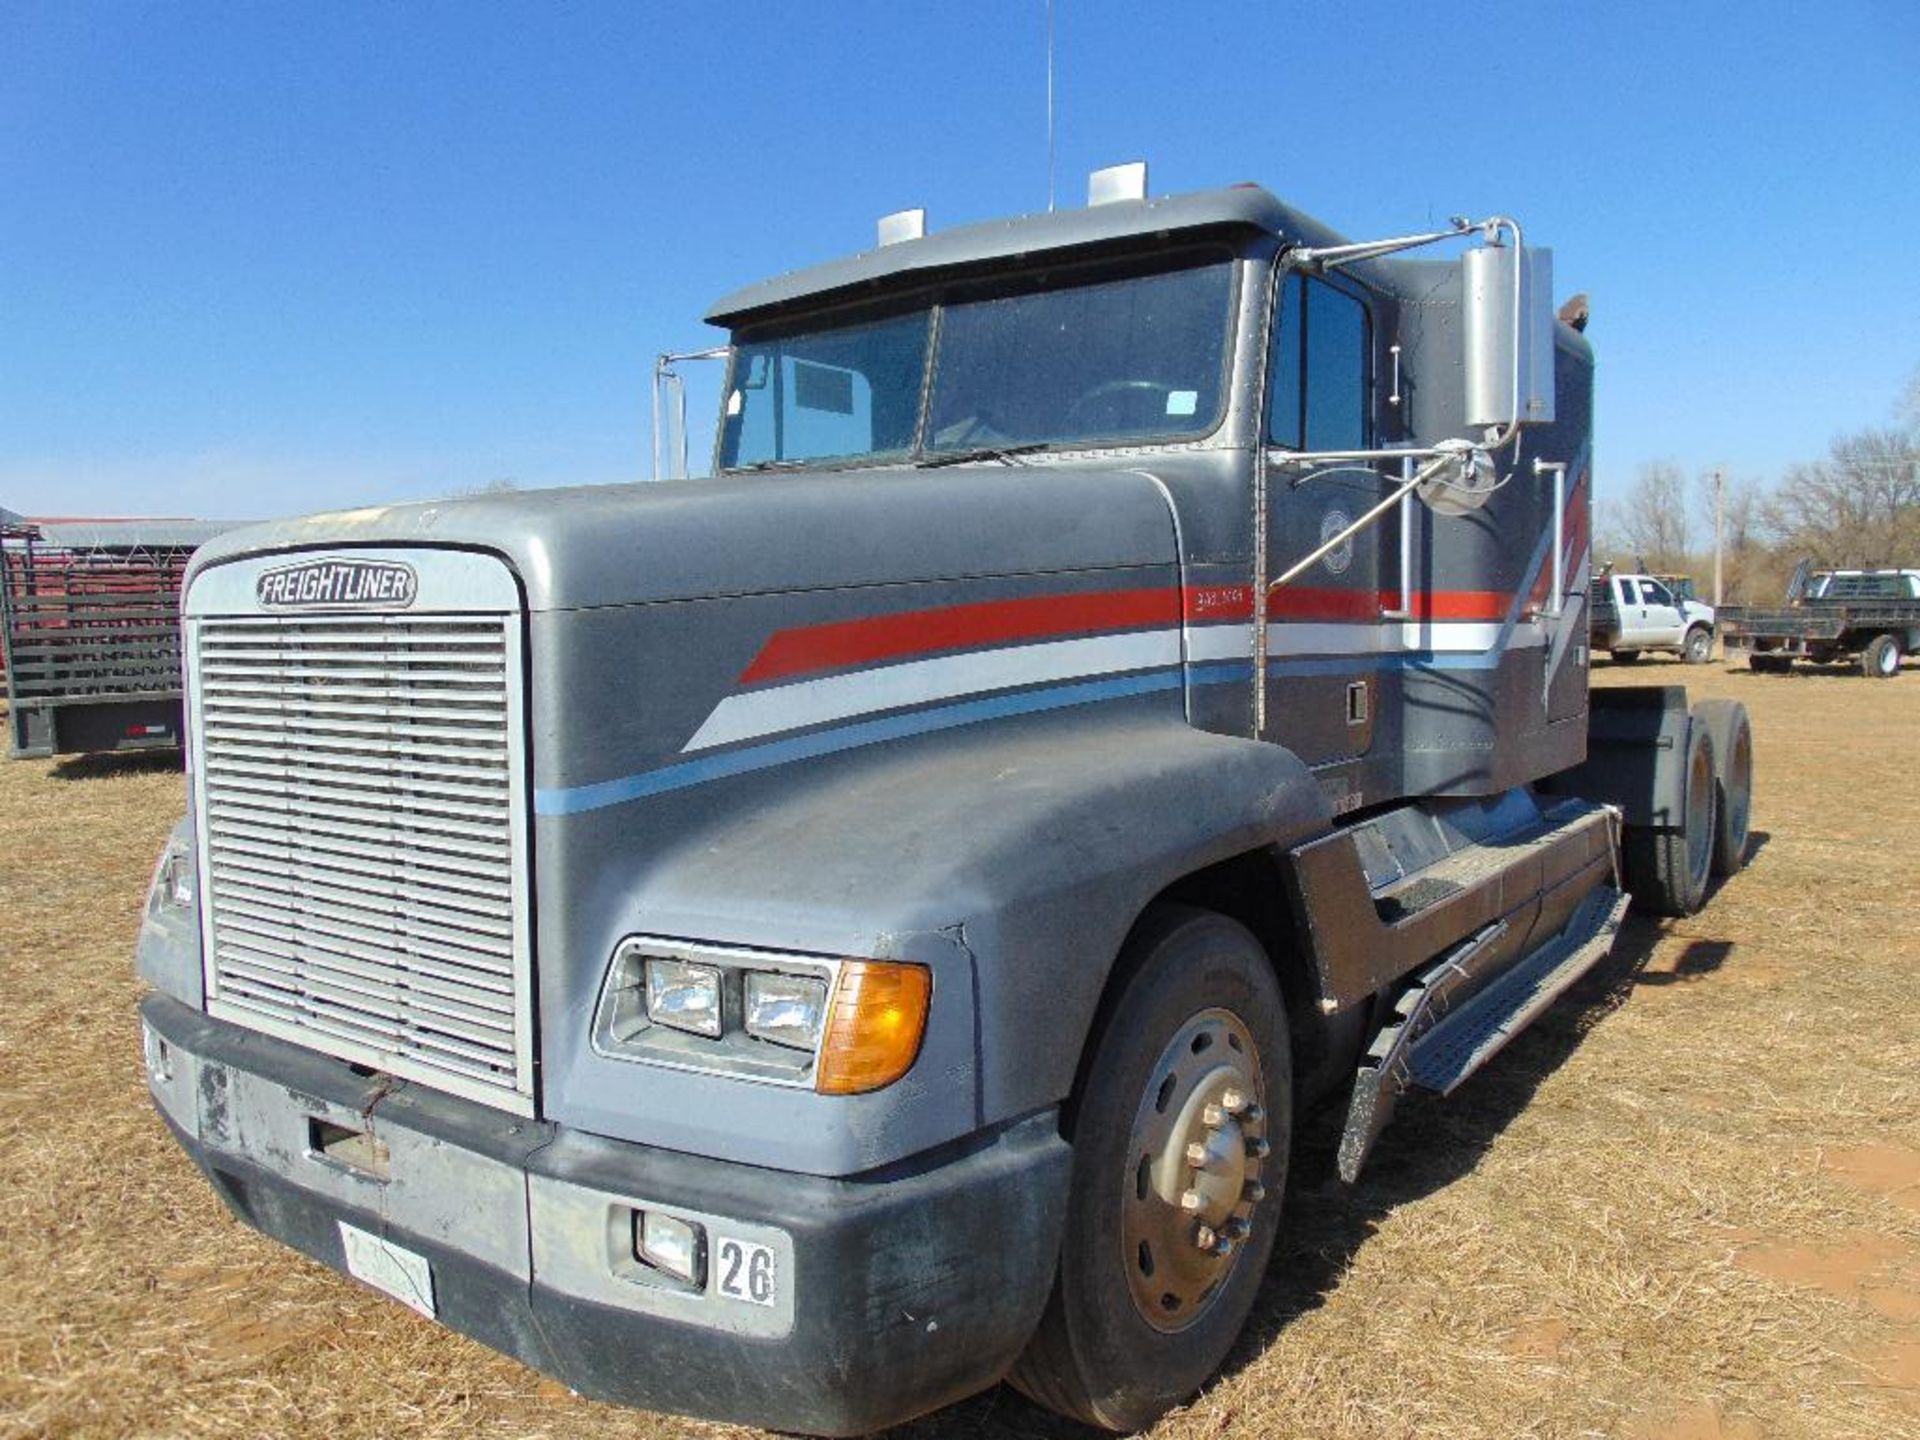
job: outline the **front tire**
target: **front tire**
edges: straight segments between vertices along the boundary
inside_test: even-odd
[[[1041,1324],[1008,1378],[1027,1395],[1064,1416],[1118,1431],[1141,1429],[1195,1392],[1216,1371],[1245,1324],[1275,1242],[1290,1139],[1292,1082],[1285,1008],[1267,955],[1248,930],[1223,915],[1166,904],[1149,909],[1125,947],[1117,973],[1120,988],[1097,1031],[1068,1115],[1074,1163],[1059,1269]]]
[[[1902,655],[1899,638],[1891,634],[1882,634],[1874,637],[1862,654],[1861,663],[1863,674],[1869,678],[1890,679],[1899,673]]]
[[[1688,630],[1684,638],[1681,657],[1685,664],[1705,664],[1710,660],[1713,647],[1713,637],[1711,631],[1703,627],[1695,627]]]

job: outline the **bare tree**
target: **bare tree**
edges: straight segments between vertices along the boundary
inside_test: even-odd
[[[1913,565],[1920,562],[1920,431],[1886,430],[1865,430],[1836,440],[1827,459],[1790,467],[1769,508],[1769,517],[1785,548],[1832,566]]]
[[[1620,502],[1611,499],[1594,502],[1591,513],[1591,538],[1592,565],[1596,570],[1608,564],[1632,569],[1633,559],[1630,546],[1625,537],[1622,520],[1622,508]]]
[[[1692,534],[1686,485],[1680,468],[1669,460],[1644,463],[1619,519],[1620,535],[1636,561],[1661,574],[1682,571],[1690,564]]]

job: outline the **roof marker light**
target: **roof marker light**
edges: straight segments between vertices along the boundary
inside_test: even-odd
[[[1088,204],[1092,206],[1130,200],[1145,200],[1147,196],[1147,162],[1136,161],[1092,171],[1089,177],[1088,190]]]
[[[880,218],[877,224],[878,245],[883,246],[924,238],[926,231],[926,212],[924,208],[912,208],[891,213]]]

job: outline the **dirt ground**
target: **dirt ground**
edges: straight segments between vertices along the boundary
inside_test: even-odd
[[[1252,1327],[1221,1380],[1154,1430],[1155,1437],[1629,1437],[1646,1440],[1920,1436],[1920,762],[1920,670],[1883,684],[1846,673],[1778,677],[1652,661],[1596,671],[1595,684],[1675,680],[1750,704],[1757,736],[1756,858],[1696,919],[1631,922],[1614,957],[1452,1101],[1404,1106],[1357,1189],[1340,1187],[1321,1152],[1298,1164],[1284,1233]],[[745,1433],[593,1404],[266,1240],[232,1221],[151,1113],[142,1078],[130,946],[152,860],[182,804],[182,776],[164,763],[0,763],[0,1278],[0,1436],[655,1437]],[[1004,1388],[897,1432],[910,1440],[1081,1435]]]

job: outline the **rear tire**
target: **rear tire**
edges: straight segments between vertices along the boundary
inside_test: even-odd
[[[1617,664],[1631,664],[1637,662],[1640,657],[1640,651],[1636,649],[1615,649],[1610,652],[1611,660]]]
[[[1679,917],[1694,914],[1703,903],[1712,868],[1716,839],[1716,789],[1713,744],[1707,725],[1696,718],[1689,726],[1683,789],[1683,813],[1679,824],[1668,827],[1628,826],[1623,843],[1627,885],[1637,904],[1664,916]]]
[[[1902,655],[1899,638],[1891,634],[1882,634],[1874,637],[1862,654],[1861,663],[1863,674],[1869,678],[1886,679],[1895,677],[1899,672]]]
[[[1713,634],[1704,627],[1697,626],[1688,630],[1684,638],[1681,654],[1683,662],[1689,664],[1705,664],[1710,660],[1713,648]]]
[[[1064,1416],[1117,1431],[1141,1429],[1195,1392],[1216,1370],[1239,1335],[1258,1290],[1276,1237],[1290,1138],[1292,1079],[1284,1004],[1268,957],[1249,931],[1224,916],[1182,905],[1150,908],[1129,940],[1116,971],[1119,991],[1094,1037],[1068,1116],[1075,1158],[1059,1265],[1043,1319],[1008,1378],[1026,1395]],[[1196,1167],[1193,1146],[1208,1157]]]
[[[1749,839],[1753,774],[1752,728],[1744,705],[1737,701],[1713,699],[1699,701],[1692,709],[1697,723],[1705,725],[1712,741],[1714,759],[1716,820],[1711,873],[1724,878],[1736,874],[1744,867]]]

